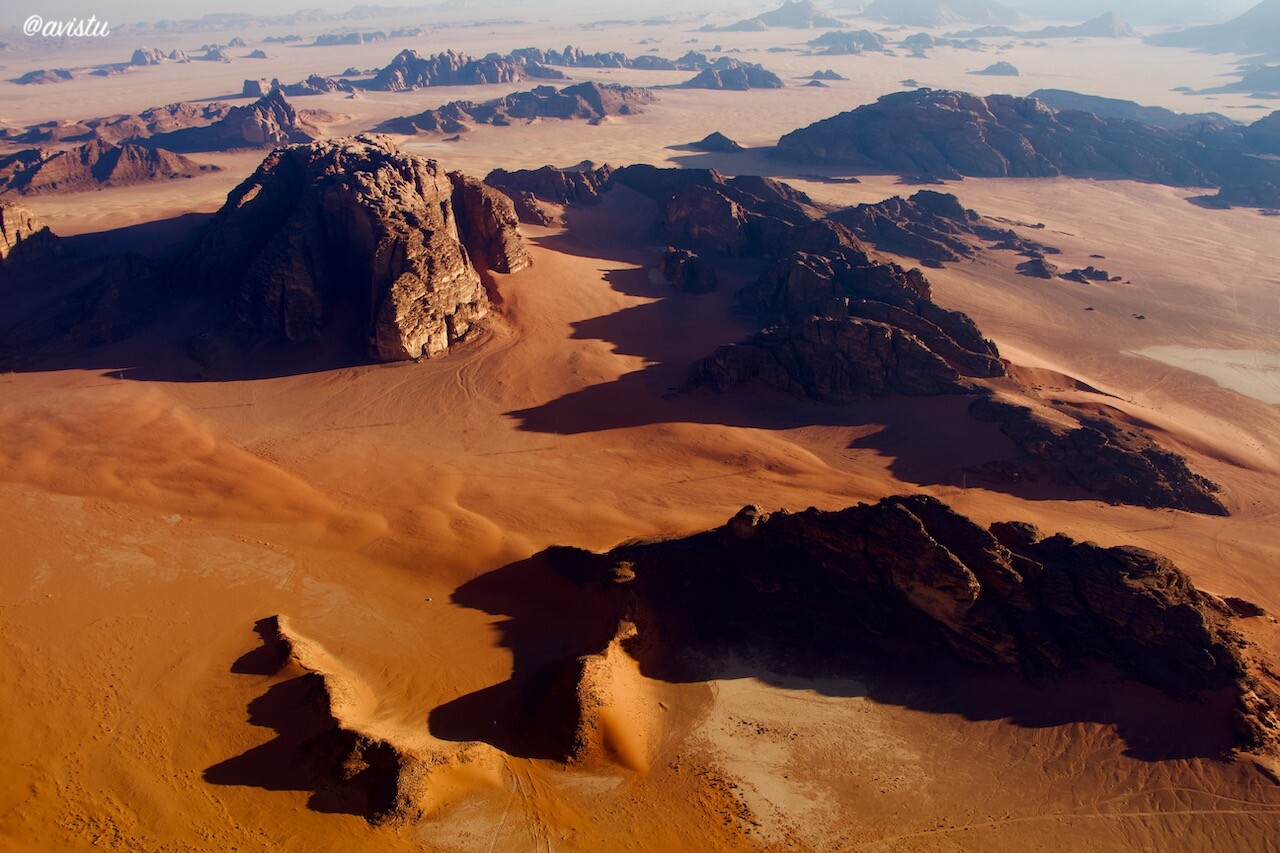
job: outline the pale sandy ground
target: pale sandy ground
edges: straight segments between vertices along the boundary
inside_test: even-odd
[[[998,445],[997,436],[941,402],[903,400],[831,410],[768,397],[669,398],[689,362],[748,330],[728,313],[730,295],[676,296],[648,282],[657,247],[627,246],[646,226],[644,207],[620,196],[595,209],[568,235],[530,227],[535,267],[498,281],[503,317],[483,340],[443,360],[237,382],[165,383],[114,378],[136,363],[127,347],[92,368],[0,376],[0,539],[6,543],[0,583],[0,845],[13,849],[469,850],[572,849],[1271,849],[1280,826],[1280,791],[1247,763],[1136,758],[1113,726],[1122,711],[1091,710],[1062,725],[1021,724],[877,701],[855,682],[807,682],[741,665],[709,685],[649,685],[669,710],[637,727],[641,772],[604,766],[575,770],[490,750],[494,772],[454,772],[426,822],[392,830],[313,807],[287,776],[238,771],[238,756],[272,757],[272,717],[259,698],[284,679],[232,671],[257,644],[254,621],[283,612],[359,690],[369,727],[424,749],[457,750],[426,725],[431,710],[507,679],[513,654],[500,644],[503,617],[449,602],[457,586],[557,542],[603,549],[629,537],[681,533],[719,523],[743,505],[834,508],[900,491],[931,491],[982,521],[1018,518],[1106,543],[1132,543],[1169,553],[1205,588],[1279,610],[1280,410],[1189,370],[1135,353],[1159,346],[1275,354],[1280,312],[1279,224],[1252,211],[1207,211],[1184,202],[1191,192],[1124,182],[968,180],[950,188],[979,211],[1048,226],[1032,235],[1065,249],[1063,266],[1095,262],[1133,283],[1086,286],[1016,277],[1008,254],[929,272],[942,304],[968,311],[1043,394],[1114,408],[1150,428],[1224,486],[1230,519],[1116,507],[1093,501],[1027,500],[976,487],[933,485],[935,472]],[[1245,100],[1177,96],[1173,85],[1213,86],[1232,59],[1097,43],[1008,51],[1027,76],[1013,80],[965,76],[996,57],[939,50],[931,60],[748,53],[786,76],[832,66],[854,79],[825,90],[737,93],[667,92],[647,114],[594,127],[567,123],[478,130],[456,145],[423,138],[407,145],[470,172],[576,161],[707,163],[731,173],[806,173],[754,154],[702,156],[666,149],[719,129],[751,146],[894,89],[902,77],[985,92],[1064,86],[1184,109],[1233,109]],[[356,48],[274,49],[278,62],[164,67],[28,90],[2,83],[5,121],[84,117],[234,91],[250,72],[289,78],[385,63],[402,42]],[[259,155],[207,155],[227,171],[183,183],[30,200],[59,232],[73,235],[215,209]],[[643,27],[573,33],[548,25],[455,31],[425,46],[481,50],[564,43],[636,53]],[[347,115],[339,133],[459,97],[493,97],[502,87],[298,100]],[[854,186],[796,181],[823,202],[874,201],[904,190],[885,177]],[[665,34],[664,56],[684,52],[684,39],[762,47],[761,34]],[[686,74],[614,72],[591,77],[646,84],[680,81]],[[551,614],[569,611],[567,592],[536,590]],[[133,43],[101,48],[99,61],[127,57]],[[1145,699],[1118,695],[1101,704],[1141,707]],[[159,45],[193,47],[212,34]]]

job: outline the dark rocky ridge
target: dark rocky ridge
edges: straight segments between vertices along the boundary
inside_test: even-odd
[[[1190,470],[1183,458],[1158,446],[1146,432],[1098,417],[1077,416],[1075,427],[1053,422],[1029,408],[993,398],[980,398],[970,405],[970,414],[979,420],[998,423],[1002,432],[1013,441],[1018,453],[1014,462],[989,462],[984,470],[995,476],[1076,486],[1120,503],[1152,507],[1164,507],[1211,515],[1228,515],[1227,510],[1216,496],[1220,486]]]
[[[505,126],[515,121],[544,118],[598,122],[610,116],[622,116],[640,113],[643,106],[654,102],[657,97],[648,89],[589,81],[558,89],[552,86],[539,86],[530,91],[514,93],[498,99],[481,103],[457,101],[414,115],[390,119],[379,126],[381,131],[410,134],[424,131],[453,134],[469,130],[469,125],[482,124]]]
[[[187,102],[179,102],[159,107],[153,107],[136,115],[122,114],[95,118],[74,122],[51,121],[30,125],[24,129],[3,136],[21,144],[39,144],[63,142],[83,142],[98,140],[115,143],[126,141],[134,141],[185,127],[208,124],[225,117],[231,106],[221,102],[200,104]]]
[[[1225,202],[1257,206],[1280,206],[1280,160],[1263,138],[1239,128],[1220,128],[1206,125],[1175,131],[1122,119],[1107,119],[1079,111],[1055,112],[1034,99],[997,95],[986,98],[955,92],[923,89],[884,96],[877,101],[782,136],[775,152],[783,159],[906,174],[995,177],[1114,176],[1184,187],[1220,187],[1219,198]]]
[[[1014,673],[1042,682],[1063,677],[1127,678],[1179,699],[1215,707],[1217,697],[1230,697],[1220,722],[1241,749],[1274,749],[1280,732],[1273,678],[1250,661],[1247,645],[1233,628],[1233,610],[1223,601],[1200,591],[1168,559],[1134,547],[1104,548],[1058,535],[1045,538],[1031,525],[1001,522],[986,530],[931,496],[899,496],[834,512],[766,513],[748,506],[723,527],[677,539],[628,544],[599,555],[573,548],[552,548],[546,555],[551,567],[578,586],[603,596],[600,610],[637,628],[629,646],[649,669],[676,667],[675,661],[653,651],[700,647],[719,652],[765,651],[785,665],[855,672],[873,658],[889,665],[962,663],[979,668]]]
[[[531,48],[522,48],[512,51],[512,56],[546,66],[597,68],[631,68],[643,70],[663,70],[702,71],[712,63],[704,54],[691,51],[674,60],[650,54],[631,57],[619,52],[605,52],[589,53],[569,45],[562,50]]]

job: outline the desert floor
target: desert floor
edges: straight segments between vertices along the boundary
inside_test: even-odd
[[[0,718],[0,846],[12,849],[248,850],[965,849],[1273,849],[1280,827],[1280,789],[1248,762],[1154,753],[1160,732],[1195,729],[1194,713],[1139,689],[1031,691],[991,684],[984,704],[969,686],[904,675],[896,692],[851,681],[806,680],[740,660],[709,684],[635,683],[646,696],[620,712],[636,754],[616,767],[572,768],[501,749],[510,720],[493,690],[509,678],[514,653],[551,654],[573,618],[573,591],[521,562],[551,543],[603,549],[630,538],[685,533],[721,523],[742,506],[835,508],[901,491],[934,493],[981,522],[1016,518],[1106,544],[1132,543],[1168,554],[1204,588],[1280,611],[1280,410],[1276,403],[1280,281],[1279,221],[1250,210],[1210,211],[1186,202],[1193,192],[1121,181],[964,181],[948,185],[969,208],[1046,228],[1031,235],[1063,249],[1071,266],[1098,263],[1127,281],[1090,286],[1019,278],[1007,252],[929,272],[941,304],[968,312],[1041,393],[1111,408],[1148,428],[1224,487],[1229,519],[999,491],[955,478],[956,463],[998,444],[1001,436],[962,415],[940,420],[937,400],[822,408],[757,392],[722,398],[675,393],[690,362],[749,331],[730,311],[731,286],[712,296],[674,294],[647,275],[662,247],[636,245],[652,210],[620,190],[561,229],[527,227],[534,266],[496,281],[501,315],[482,339],[441,360],[223,381],[150,379],[147,350],[126,342],[54,370],[0,375]],[[668,57],[718,42],[788,78],[831,67],[852,78],[829,88],[734,93],[668,89],[646,113],[593,127],[570,122],[475,130],[455,144],[424,136],[402,144],[469,173],[583,161],[693,165],[787,178],[822,202],[859,203],[911,191],[877,175],[851,185],[816,182],[758,152],[708,156],[677,147],[718,129],[750,147],[898,88],[902,79],[984,93],[1058,87],[1246,119],[1262,115],[1246,97],[1176,94],[1173,86],[1214,87],[1241,58],[1156,50],[1130,40],[1013,48],[999,55],[1023,69],[1018,79],[969,76],[997,57],[940,48],[928,59],[765,52],[779,32],[706,34],[622,25],[571,31],[574,45],[639,54],[650,37]],[[262,675],[253,663],[256,621],[283,613],[361,690],[367,726],[441,758],[437,803],[421,824],[378,828],[305,790],[285,760],[296,737],[297,673]],[[560,45],[571,28],[547,21],[440,30],[427,39],[333,48],[275,47],[272,60],[148,68],[34,88],[0,82],[0,120],[13,124],[86,117],[235,93],[246,76],[300,77],[385,64],[400,47],[474,51]],[[192,220],[150,231],[137,227],[213,210],[262,158],[260,153],[194,156],[226,171],[180,183],[26,200],[58,233],[109,242],[181,237]],[[343,114],[328,131],[345,135],[452,99],[493,97],[528,85],[299,98],[295,105]],[[572,76],[655,86],[680,82],[687,73],[585,70]],[[137,44],[112,39],[76,55],[78,64],[125,60]],[[6,76],[71,60],[61,55],[7,59]],[[463,596],[457,588],[496,572],[516,580]],[[154,45],[191,48],[217,34],[186,34]],[[1257,636],[1277,648],[1270,623]]]

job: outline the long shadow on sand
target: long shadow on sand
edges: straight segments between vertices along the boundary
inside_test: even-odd
[[[1014,674],[987,670],[951,659],[889,659],[870,650],[844,649],[839,664],[817,667],[808,657],[810,639],[798,637],[732,649],[700,647],[697,637],[680,637],[635,644],[631,649],[646,677],[673,683],[703,682],[715,679],[753,678],[779,688],[853,698],[864,697],[879,704],[961,718],[971,722],[1004,720],[1020,728],[1041,729],[1081,723],[1108,726],[1125,745],[1124,755],[1144,761],[1224,757],[1233,744],[1230,700],[1213,698],[1198,704],[1179,702],[1143,685],[1122,681],[1108,673],[1081,672],[1047,683],[1031,683]],[[513,652],[513,671],[509,681],[467,695],[433,710],[428,718],[432,735],[448,741],[485,741],[513,755],[540,758],[564,757],[572,738],[572,723],[555,714],[563,711],[563,675],[576,657],[600,651],[610,640],[618,616],[604,599],[595,600],[556,574],[543,553],[484,575],[456,589],[453,602],[503,619],[497,625],[501,644]]]
[[[342,757],[336,753],[334,739],[335,724],[329,713],[322,677],[314,673],[301,673],[274,684],[247,705],[249,724],[274,731],[274,738],[239,755],[208,767],[203,774],[204,781],[215,785],[252,787],[273,791],[309,792],[308,808],[318,812],[366,816],[372,813],[371,800],[390,795],[368,767],[346,778],[335,778],[333,770]],[[261,620],[256,627],[263,644],[239,658],[231,667],[233,673],[263,676],[279,675],[287,661],[287,650],[280,644],[271,620]]]

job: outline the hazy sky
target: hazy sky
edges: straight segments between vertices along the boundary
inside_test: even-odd
[[[392,6],[421,5],[424,10],[439,4],[440,0],[415,4],[412,0],[0,0],[0,23],[19,25],[34,13],[47,19],[84,18],[90,15],[113,22],[125,23],[146,20],[198,18],[212,12],[251,12],[259,14],[283,14],[310,7],[342,12],[358,3]],[[633,18],[680,11],[715,10],[727,17],[739,11],[748,14],[779,4],[765,0],[470,0],[467,7],[478,18],[549,12],[557,8],[591,12],[602,17]],[[1005,5],[1045,12],[1052,10],[1065,19],[1097,14],[1101,10],[1114,9],[1138,19],[1149,17],[1152,10],[1193,7],[1202,12],[1192,19],[1221,19],[1253,4],[1248,0],[1003,0]],[[859,7],[857,0],[819,0],[818,5],[846,9]]]

